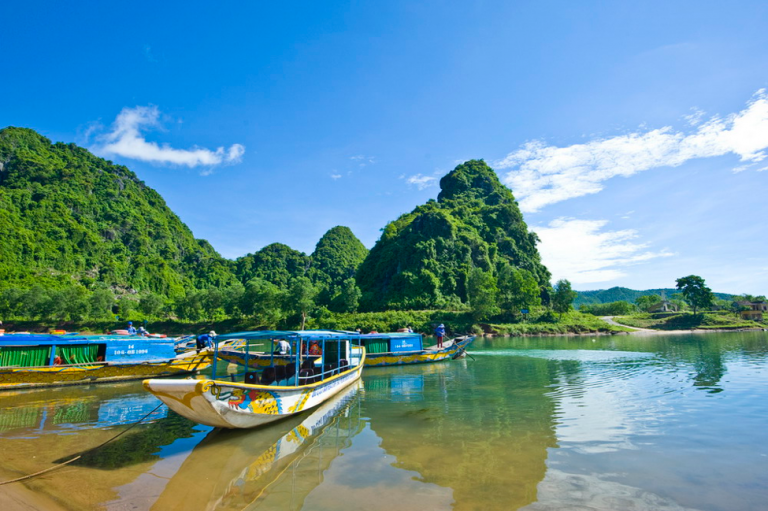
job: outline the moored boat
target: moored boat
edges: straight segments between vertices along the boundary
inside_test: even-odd
[[[475,336],[462,336],[445,341],[442,347],[433,346],[424,348],[422,335],[417,333],[373,333],[360,336],[362,344],[366,349],[366,366],[390,366],[437,362],[457,358],[464,354],[467,348],[474,340]]]
[[[0,340],[0,390],[118,381],[189,374],[206,368],[211,364],[212,357],[210,353],[192,354],[176,356],[173,340],[136,337],[84,336],[30,335],[6,334]]]
[[[366,350],[365,366],[393,366],[400,365],[437,362],[457,358],[463,355],[468,347],[474,340],[475,336],[463,336],[454,338],[444,342],[442,347],[424,347],[422,335],[417,333],[375,333],[360,335],[361,344]],[[240,365],[245,365],[247,360],[248,366],[254,368],[265,367],[271,365],[288,363],[290,357],[282,356],[273,357],[270,350],[247,354],[240,348],[226,347],[219,350],[219,358]]]
[[[248,428],[260,426],[301,412],[319,405],[359,379],[365,362],[365,349],[359,345],[360,335],[355,333],[328,331],[257,331],[236,333],[218,336],[217,341],[236,339],[245,341],[242,370],[228,371],[231,380],[214,379],[210,380],[144,380],[144,387],[179,414],[194,421],[215,427],[232,428]],[[278,346],[283,354],[250,353],[252,346],[265,344]],[[257,366],[257,372],[249,362],[253,355],[271,363],[265,367]],[[213,375],[217,374],[216,368],[219,353],[218,344],[214,349],[214,364]],[[320,353],[313,353],[307,348],[313,344],[319,347]]]

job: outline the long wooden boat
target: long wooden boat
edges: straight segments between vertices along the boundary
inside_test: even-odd
[[[409,364],[430,363],[453,359],[460,357],[474,340],[475,336],[467,336],[457,337],[444,342],[442,347],[433,346],[424,348],[422,335],[417,333],[370,333],[362,336],[361,341],[367,352],[366,365],[371,366],[392,366]]]
[[[217,340],[241,339],[245,341],[243,372],[228,371],[231,380],[144,380],[144,387],[179,414],[199,423],[222,428],[252,428],[291,416],[319,405],[359,379],[365,362],[365,349],[359,345],[360,334],[346,332],[324,331],[257,331],[242,332],[219,336]],[[279,340],[288,344],[293,355],[269,355],[271,364],[265,367],[258,366],[259,371],[252,371],[249,362],[252,344],[276,344]],[[313,342],[322,346],[322,355],[305,354],[304,347]],[[213,375],[217,374],[218,344],[214,350],[214,362]]]
[[[30,335],[6,334],[0,338],[0,390],[119,381],[188,374],[207,368],[212,362],[212,353],[176,355],[173,340],[137,337],[83,336]]]
[[[417,333],[373,333],[360,336],[361,345],[366,349],[365,366],[391,366],[437,362],[457,358],[464,354],[467,348],[474,340],[475,336],[462,336],[444,342],[441,348],[435,346],[424,348],[422,335]],[[222,347],[219,351],[219,358],[241,366],[246,365],[246,358],[248,366],[257,369],[272,365],[289,363],[290,357],[273,357],[269,350],[246,354],[242,347]]]

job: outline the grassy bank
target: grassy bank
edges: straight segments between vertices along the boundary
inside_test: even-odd
[[[724,311],[694,314],[687,312],[672,314],[657,314],[643,313],[625,316],[620,316],[613,318],[616,322],[633,327],[665,331],[665,330],[712,329],[728,329],[765,328],[764,324],[741,319],[736,313]]]
[[[611,334],[631,331],[633,329],[608,324],[599,318],[590,314],[571,311],[555,322],[547,321],[526,322],[507,324],[491,324],[491,333],[502,335],[518,336],[525,335],[563,335],[574,334],[607,333]]]
[[[556,335],[598,333],[617,333],[631,330],[607,324],[595,316],[574,311],[560,317],[544,310],[531,314],[527,321],[503,322],[475,322],[469,312],[428,310],[424,311],[396,311],[361,313],[326,313],[308,320],[306,328],[314,329],[354,330],[359,328],[364,332],[391,332],[410,325],[416,332],[431,335],[436,325],[441,323],[445,324],[449,335],[476,334],[513,335]],[[265,329],[266,326],[253,319],[242,318],[219,321],[187,322],[174,320],[152,321],[147,323],[147,329],[154,333],[163,333],[173,336],[206,332],[212,330],[222,333],[250,330]],[[92,333],[103,333],[126,327],[126,321],[86,321],[72,322],[9,321],[4,324],[7,331],[47,332],[52,329],[62,329],[69,332]],[[282,324],[278,328],[293,329],[298,325]],[[134,325],[139,326],[142,322],[134,320]]]

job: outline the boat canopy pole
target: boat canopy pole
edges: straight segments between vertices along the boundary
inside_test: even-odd
[[[219,344],[215,339],[213,340],[214,346],[214,352],[212,368],[212,373],[213,379],[215,379],[217,374],[217,364],[218,354]]]
[[[326,350],[326,340],[323,336],[322,343],[321,365],[322,375],[321,379],[324,380],[325,378],[325,372]]]

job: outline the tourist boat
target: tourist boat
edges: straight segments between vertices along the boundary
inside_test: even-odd
[[[360,335],[356,333],[331,331],[253,331],[218,336],[218,342],[237,338],[245,341],[242,367],[232,363],[227,369],[229,380],[213,379],[193,380],[189,379],[157,380],[144,380],[144,387],[180,415],[202,424],[226,428],[248,428],[255,427],[299,413],[319,405],[359,379],[365,362],[365,349],[359,345]],[[254,345],[276,345],[279,341],[290,347],[290,354],[282,355],[258,353],[252,354],[272,362],[254,372],[250,363],[251,349]],[[217,375],[218,344],[214,348],[213,374]],[[311,344],[319,345],[321,353],[315,354],[304,349]]]
[[[366,365],[378,367],[437,362],[457,358],[463,355],[468,347],[474,340],[475,336],[463,336],[445,341],[442,347],[433,346],[424,348],[422,335],[417,333],[369,333],[361,336],[361,341],[366,350]]]
[[[441,348],[435,346],[424,348],[422,335],[417,333],[373,333],[360,335],[361,344],[366,350],[365,366],[391,366],[422,363],[429,363],[458,358],[464,354],[467,348],[474,340],[475,336],[461,336],[444,342]],[[274,364],[273,360],[277,358],[277,364],[288,363],[289,357],[274,357],[271,353],[271,343],[265,351],[248,354],[248,366],[254,368],[265,367]],[[219,358],[240,365],[246,365],[246,354],[241,348],[233,347],[226,347],[219,350]]]
[[[211,353],[176,355],[172,339],[145,338],[134,336],[129,337],[57,335],[17,334],[6,334],[0,340],[0,390],[128,380],[179,375],[196,372],[210,366],[212,359]]]

